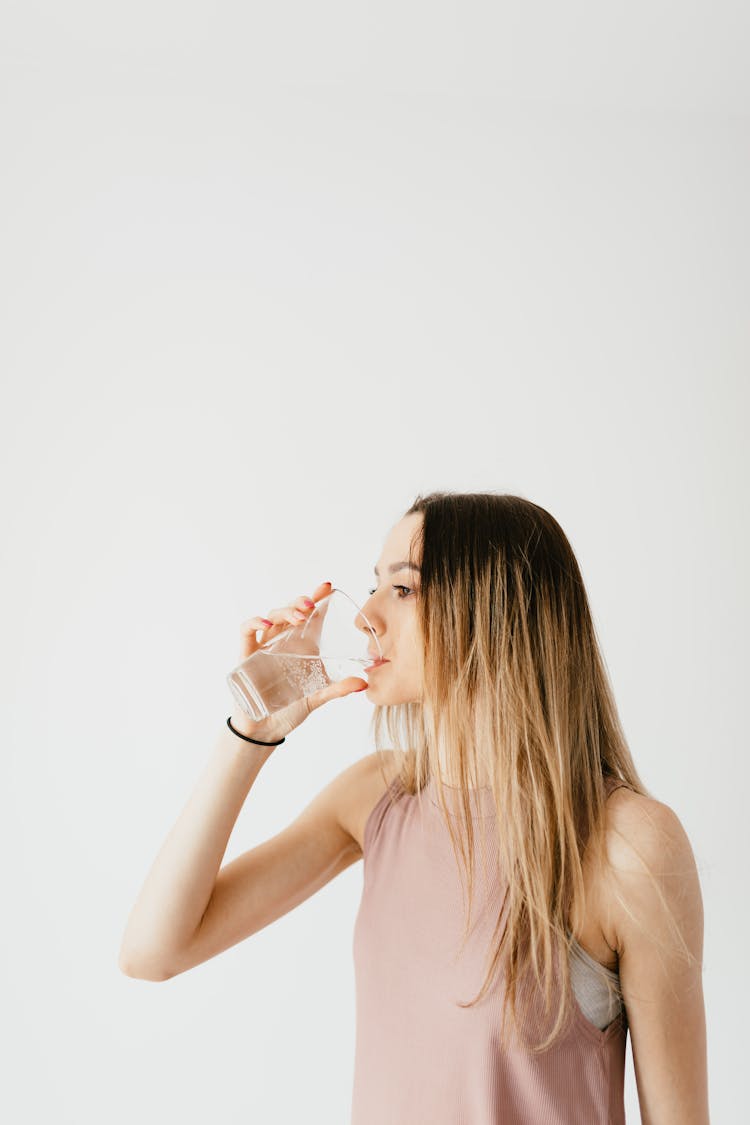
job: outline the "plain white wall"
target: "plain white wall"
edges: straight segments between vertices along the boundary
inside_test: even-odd
[[[646,785],[679,814],[693,845],[704,894],[709,1076],[713,1120],[729,1125],[742,1119],[747,994],[741,954],[747,923],[747,412],[750,168],[746,6],[732,3],[594,5],[344,4],[133,3],[118,7],[72,2],[3,5],[0,62],[2,583],[3,866],[2,1015],[5,1067],[0,1108],[18,1124],[347,1122],[354,1050],[352,930],[361,888],[361,863],[252,939],[162,985],[125,978],[116,965],[122,929],[152,861],[196,783],[232,705],[224,677],[236,661],[239,622],[330,581],[363,598],[385,535],[420,490],[515,491],[547,507],[566,529],[581,565],[627,736]],[[279,830],[339,771],[369,750],[370,703],[358,694],[316,711],[266,763],[230,837],[225,862]],[[627,1120],[640,1119],[628,1054]]]

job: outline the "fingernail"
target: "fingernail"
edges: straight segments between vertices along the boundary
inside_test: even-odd
[[[315,604],[314,603],[312,599],[306,597],[302,599],[306,605],[311,607]]]

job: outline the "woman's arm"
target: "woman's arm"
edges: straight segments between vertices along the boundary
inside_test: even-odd
[[[242,742],[222,724],[213,752],[189,800],[163,843],[132,909],[122,939],[118,963],[123,972],[151,980],[168,979],[162,967],[192,939],[206,910],[229,839],[241,809],[258,774],[275,749]],[[244,731],[242,714],[235,710],[231,718],[236,728]]]
[[[618,951],[620,981],[629,1024],[642,1125],[709,1125],[706,1026],[702,979],[704,919],[700,883],[690,842],[676,814],[666,804],[618,789],[607,804],[607,853],[614,870],[609,872],[606,900],[608,904],[608,942]]]

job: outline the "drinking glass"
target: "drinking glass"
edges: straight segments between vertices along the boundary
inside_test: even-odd
[[[382,650],[372,627],[351,597],[339,588],[333,588],[330,594],[319,601],[303,623],[290,626],[264,644],[232,670],[226,678],[237,704],[256,722],[329,685],[352,676],[361,677],[382,657]],[[357,620],[364,626],[364,630],[355,624]]]

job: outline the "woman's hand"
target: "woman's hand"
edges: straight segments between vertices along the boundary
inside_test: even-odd
[[[303,722],[311,712],[330,700],[363,690],[368,686],[367,681],[357,677],[348,677],[343,680],[331,684],[294,702],[287,707],[258,722],[253,721],[248,714],[237,706],[231,717],[232,724],[241,734],[264,741],[272,742],[280,740]],[[330,594],[332,588],[329,581],[316,587],[311,598],[303,595],[292,604],[269,611],[266,617],[254,616],[243,622],[240,629],[241,639],[239,662],[244,660],[291,625],[298,626],[313,612],[315,604]],[[262,633],[261,639],[256,638],[258,633]]]

